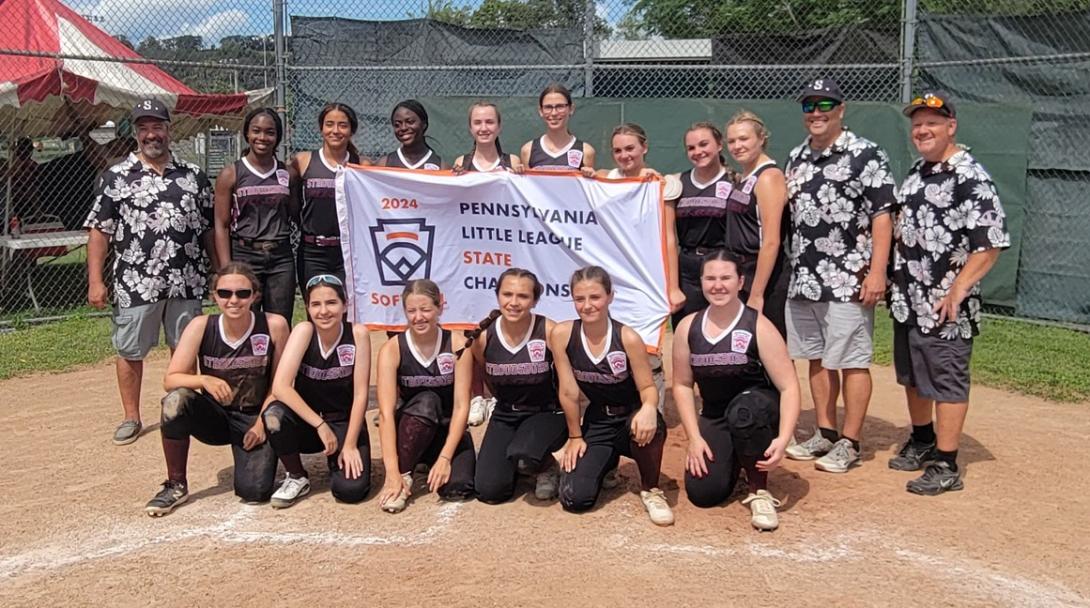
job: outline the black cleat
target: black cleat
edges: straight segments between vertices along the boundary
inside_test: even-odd
[[[917,471],[922,469],[926,464],[934,459],[936,455],[936,443],[925,444],[921,444],[910,438],[905,443],[897,454],[887,462],[890,469],[902,471]]]
[[[157,517],[169,514],[178,506],[186,502],[188,498],[187,484],[168,480],[163,483],[160,491],[147,503],[145,510],[149,516]]]
[[[933,496],[949,491],[959,491],[963,489],[963,484],[960,473],[952,469],[950,464],[944,461],[934,460],[927,464],[923,474],[918,478],[910,481],[905,485],[908,492],[920,495]]]

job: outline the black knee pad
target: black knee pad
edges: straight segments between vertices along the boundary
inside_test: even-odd
[[[487,474],[487,468],[478,463],[477,473],[474,482],[474,487],[477,499],[482,502],[489,504],[499,504],[508,501],[513,497],[516,485],[514,479],[504,480],[503,475]]]
[[[331,478],[331,493],[336,500],[342,502],[350,504],[355,504],[363,501],[367,496],[371,489],[370,481],[361,479],[351,480],[339,476]]]
[[[592,492],[582,492],[573,484],[564,482],[563,477],[559,485],[558,494],[559,501],[563,509],[568,512],[577,513],[588,511],[593,508],[596,498]]]
[[[449,482],[439,489],[438,495],[444,500],[448,500],[455,501],[472,499],[475,495],[474,486],[472,482]]]
[[[755,456],[763,454],[771,442],[778,435],[779,413],[779,396],[777,392],[765,389],[755,389],[746,391],[736,396],[728,405],[726,413],[727,421],[736,452],[744,456]]]

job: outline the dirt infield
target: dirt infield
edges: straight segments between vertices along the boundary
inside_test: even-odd
[[[141,510],[165,474],[155,425],[134,445],[117,448],[108,441],[120,415],[112,365],[104,364],[69,373],[0,382],[0,425],[7,433],[0,445],[0,599],[2,606],[217,606],[221,605],[522,606],[728,606],[797,604],[801,606],[1090,606],[1090,575],[1084,547],[1090,537],[1090,477],[1079,460],[1090,434],[1090,411],[1083,405],[1059,405],[985,388],[975,388],[961,459],[967,471],[965,491],[934,498],[915,497],[902,490],[910,475],[889,470],[884,463],[906,434],[902,395],[888,368],[875,368],[875,394],[865,428],[864,465],[841,477],[815,471],[811,463],[789,462],[772,476],[772,493],[786,499],[779,532],[762,534],[750,529],[747,509],[734,500],[717,509],[697,510],[680,494],[684,432],[671,425],[662,481],[678,518],[675,527],[657,528],[649,522],[638,499],[634,463],[623,461],[623,488],[605,492],[599,508],[577,517],[522,493],[510,504],[442,503],[419,490],[407,512],[392,516],[379,511],[374,495],[356,507],[333,502],[321,458],[305,459],[316,486],[310,496],[288,511],[244,505],[232,494],[230,450],[195,444],[190,461],[191,502],[163,519],[150,519]],[[165,357],[149,360],[143,410],[145,423],[156,421]],[[371,430],[376,488],[382,484],[376,431]],[[814,419],[807,411],[801,424],[807,428]]]

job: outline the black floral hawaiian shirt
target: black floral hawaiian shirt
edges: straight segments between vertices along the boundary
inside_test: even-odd
[[[912,167],[900,189],[901,202],[894,225],[893,271],[888,299],[891,315],[897,322],[917,326],[922,333],[929,334],[937,330],[943,339],[970,338],[979,333],[981,302],[979,284],[973,286],[968,296],[962,303],[956,319],[938,326],[938,315],[934,310],[939,301],[946,295],[971,254],[997,248],[1004,249],[1011,246],[1004,212],[991,177],[967,150],[961,150],[944,162],[928,163],[920,159]]]
[[[212,191],[210,182],[199,167],[173,157],[161,176],[143,165],[134,153],[127,158],[102,173],[97,184],[95,201],[83,227],[97,229],[110,237],[114,253],[114,290],[117,306],[125,308],[154,303],[165,298],[198,299],[204,296],[208,267],[200,238],[212,225]]]
[[[793,268],[788,294],[790,298],[824,302],[849,302],[858,300],[861,285],[869,269],[872,244],[871,225],[873,218],[892,211],[896,201],[896,188],[889,166],[888,155],[875,144],[845,129],[832,146],[822,151],[812,151],[808,140],[791,151],[786,167],[786,173],[792,228],[789,256]]]

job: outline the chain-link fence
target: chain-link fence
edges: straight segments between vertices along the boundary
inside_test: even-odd
[[[625,101],[661,104],[664,125],[712,117],[721,123],[721,101],[790,100],[803,82],[817,76],[836,78],[852,102],[899,103],[921,86],[944,86],[963,102],[1023,107],[1027,125],[1024,175],[1003,176],[1013,185],[1020,250],[1006,256],[1012,266],[992,303],[1018,315],[1090,323],[1090,248],[1083,243],[1090,231],[1090,158],[1076,147],[1089,137],[1090,0],[439,0],[395,2],[347,2],[343,0],[257,1],[172,0],[151,10],[133,0],[1,0],[0,11],[0,152],[3,162],[4,223],[0,251],[0,318],[68,312],[86,303],[83,221],[90,207],[96,174],[133,148],[127,109],[141,96],[167,98],[175,113],[174,151],[212,174],[239,155],[237,128],[247,107],[276,104],[286,115],[288,153],[321,145],[315,118],[326,101],[343,101],[358,110],[361,126],[354,141],[364,155],[375,156],[396,149],[388,113],[403,98],[484,97],[500,101],[505,110],[505,135],[540,128],[532,100],[548,82],[563,82],[577,97],[597,100],[595,120],[623,119]],[[673,116],[669,99],[711,100],[707,116]],[[465,99],[454,100],[435,114],[451,119],[464,111]],[[469,138],[446,134],[443,151],[454,155]],[[621,109],[614,113],[601,110],[614,100]]]

